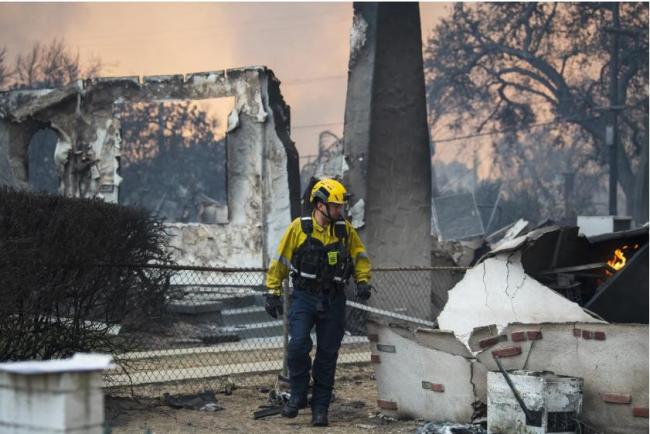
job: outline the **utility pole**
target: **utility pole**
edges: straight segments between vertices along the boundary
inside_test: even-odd
[[[475,146],[473,153],[473,164],[472,168],[473,178],[473,192],[476,193],[476,191],[478,184],[478,165],[479,165],[477,148]]]
[[[571,225],[575,225],[576,223],[575,213],[573,208],[572,199],[574,183],[575,173],[567,171],[562,174],[564,179],[563,199],[564,201],[564,214],[565,224]]]
[[[619,11],[619,5],[616,1],[611,4],[613,19],[613,30],[610,34],[612,39],[611,50],[611,66],[610,71],[611,75],[610,86],[610,114],[611,124],[606,127],[606,142],[609,148],[609,214],[614,216],[618,214],[617,209],[618,169],[617,163],[618,151],[618,112],[619,108],[618,103],[619,99],[618,92],[619,52],[619,32],[620,28]]]

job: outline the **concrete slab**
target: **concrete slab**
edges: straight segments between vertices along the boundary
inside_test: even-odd
[[[242,324],[260,322],[265,322],[269,320],[269,316],[264,307],[262,306],[251,306],[253,307],[248,307],[232,309],[225,309],[221,311],[222,319],[224,326],[236,326]]]
[[[521,263],[521,252],[513,252],[498,255],[487,259],[480,264],[467,271],[464,277],[449,293],[449,301],[437,319],[441,329],[453,331],[460,340],[469,346],[469,339],[474,328],[495,324],[500,329],[513,322],[539,323],[544,322],[570,322],[574,321],[603,323],[588,314],[577,304],[568,300],[532,278],[525,273]]]
[[[456,338],[453,332],[435,329],[420,328],[415,330],[414,333],[415,341],[419,344],[429,348],[468,358],[473,358],[472,354],[465,345]]]

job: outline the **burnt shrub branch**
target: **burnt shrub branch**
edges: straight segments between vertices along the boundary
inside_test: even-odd
[[[136,342],[129,337],[159,321],[164,314],[171,270],[163,268],[149,268],[141,265],[171,265],[167,244],[167,237],[161,222],[144,210],[124,207],[97,200],[74,199],[37,193],[21,192],[3,188],[0,192],[0,321],[0,360],[45,359],[68,356],[77,351],[103,351],[115,354],[132,349]]]

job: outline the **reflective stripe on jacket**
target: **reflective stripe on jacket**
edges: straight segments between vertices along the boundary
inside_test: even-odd
[[[291,263],[295,252],[299,246],[305,242],[307,236],[302,229],[300,219],[297,218],[289,225],[280,242],[276,252],[276,257],[272,259],[266,278],[266,285],[270,293],[277,295],[281,294],[282,281],[287,277],[292,269]],[[354,278],[356,282],[368,282],[370,278],[371,263],[361,240],[356,230],[346,220],[346,226],[348,233],[349,254],[352,259],[354,267]],[[326,245],[335,243],[340,240],[334,233],[332,223],[325,228],[319,225],[312,214],[313,231],[311,236]]]

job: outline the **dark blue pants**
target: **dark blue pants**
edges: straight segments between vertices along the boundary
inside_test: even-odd
[[[333,297],[324,301],[320,297],[309,292],[294,289],[288,318],[289,324],[288,364],[291,390],[292,396],[307,396],[310,368],[314,382],[312,397],[312,407],[328,408],[331,399],[338,353],[344,333],[345,325],[345,294],[341,290]],[[313,345],[310,333],[314,324],[316,329],[317,345],[316,353],[313,364],[309,354]],[[318,310],[320,298],[322,306],[322,311]]]

